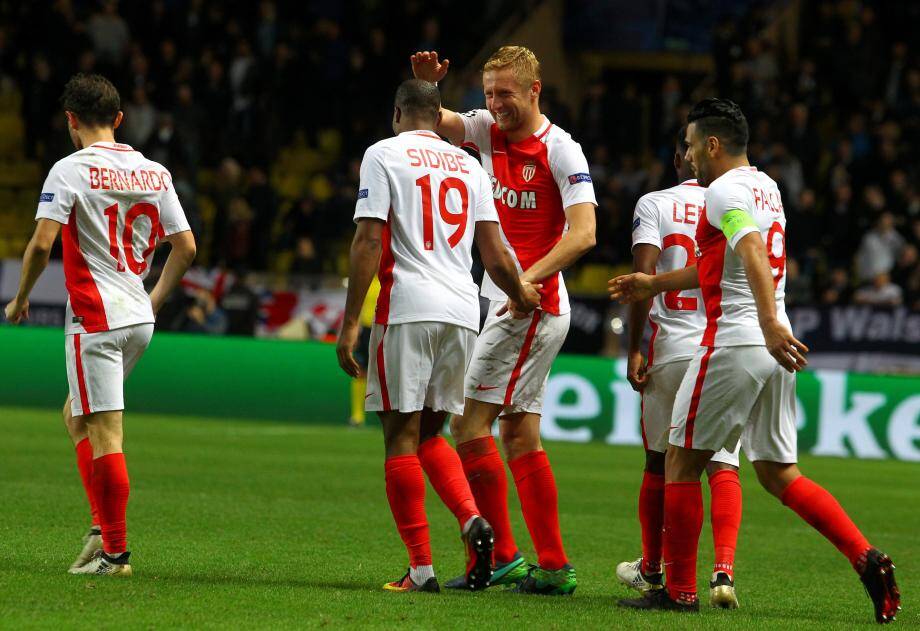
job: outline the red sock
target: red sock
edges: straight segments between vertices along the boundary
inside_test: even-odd
[[[462,465],[480,513],[493,528],[495,539],[494,555],[496,563],[506,563],[513,560],[518,551],[511,527],[508,508],[508,483],[503,463],[492,436],[486,436],[457,445],[457,449]]]
[[[424,505],[425,487],[424,476],[417,454],[387,458],[385,462],[386,490],[391,510],[400,535],[408,551],[410,566],[414,567],[432,564],[429,531]]]
[[[130,488],[124,453],[112,453],[94,459],[93,464],[92,491],[98,507],[104,550],[108,554],[120,554],[126,550],[126,510]]]
[[[862,554],[871,547],[866,539],[834,497],[822,487],[804,476],[800,476],[787,486],[782,494],[781,501],[795,512],[830,541],[847,557],[855,569],[860,562]]]
[[[442,501],[458,520],[461,530],[472,517],[480,515],[458,455],[444,437],[438,435],[421,443],[418,450],[418,457],[424,471],[436,492]]]
[[[715,554],[714,561],[714,572],[726,572],[733,578],[733,564],[742,513],[742,492],[738,472],[730,469],[723,469],[708,478],[711,492],[711,506],[710,510]]]
[[[645,575],[661,573],[662,543],[662,531],[664,519],[664,475],[651,473],[645,470],[639,496],[639,518],[641,526],[642,536],[643,563],[641,570]]]
[[[553,474],[545,451],[531,451],[508,462],[516,484],[524,518],[536,550],[540,567],[547,570],[558,570],[568,563],[563,547],[559,523],[557,490]]]
[[[76,451],[77,465],[84,489],[90,505],[91,513],[91,525],[96,526],[100,525],[98,509],[93,494],[92,486],[93,468],[93,451],[88,438],[85,438],[76,445]]]
[[[697,598],[696,575],[696,567],[698,546],[703,520],[703,508],[701,482],[671,482],[665,484],[665,509],[663,539],[663,549],[667,578],[667,587],[670,597],[675,600],[692,601]]]

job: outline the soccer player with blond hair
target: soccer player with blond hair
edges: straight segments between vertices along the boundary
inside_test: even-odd
[[[505,243],[514,255],[522,280],[542,284],[540,307],[527,319],[514,319],[506,307],[507,298],[487,274],[482,283],[481,294],[490,300],[488,316],[479,335],[466,376],[466,399],[464,413],[451,418],[451,430],[476,502],[495,531],[495,566],[491,585],[515,586],[520,592],[563,595],[572,593],[577,585],[576,574],[564,551],[559,523],[557,489],[550,463],[539,438],[542,401],[549,370],[563,343],[569,327],[570,305],[561,272],[594,247],[596,201],[587,161],[578,143],[541,113],[539,102],[542,86],[539,63],[533,52],[522,46],[502,46],[485,62],[482,78],[486,107],[461,114],[442,108],[438,131],[454,144],[476,148],[489,175]],[[537,553],[538,566],[528,566],[520,555],[511,529],[507,503],[508,485],[502,460],[492,436],[492,425],[500,418],[500,437],[520,499],[522,512]],[[449,60],[440,61],[437,52],[419,52],[411,56],[414,77],[437,83],[447,75]],[[462,588],[465,582],[461,576],[446,586]]]

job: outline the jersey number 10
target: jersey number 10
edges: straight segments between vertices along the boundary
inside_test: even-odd
[[[126,272],[125,265],[134,273],[138,275],[144,272],[148,266],[146,260],[156,247],[160,231],[158,208],[152,204],[144,202],[137,203],[130,207],[125,216],[121,245],[124,252],[124,257],[121,256],[117,235],[118,227],[118,202],[104,209],[104,213],[108,219],[109,251],[115,261],[117,272]],[[140,262],[135,259],[133,246],[134,226],[136,219],[142,215],[148,217],[151,223],[150,234],[147,246],[143,252]]]
[[[449,248],[454,248],[464,236],[467,224],[469,201],[468,190],[464,181],[457,178],[450,177],[442,180],[438,193],[438,205],[440,217],[446,224],[458,227],[448,238]],[[431,184],[431,175],[425,175],[414,181],[421,190],[422,203],[423,237],[424,250],[434,250],[433,203]],[[457,213],[451,212],[447,207],[446,201],[448,192],[452,189],[458,190],[461,200],[461,210]]]

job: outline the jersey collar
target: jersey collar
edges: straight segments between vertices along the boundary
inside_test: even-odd
[[[134,149],[129,145],[121,143],[115,142],[100,141],[100,142],[93,143],[90,147],[96,147],[115,150],[120,151],[134,151]]]
[[[441,140],[440,136],[433,132],[428,130],[414,130],[410,131],[399,133],[400,136],[407,134],[426,137],[431,138],[437,140]]]
[[[679,183],[681,184],[679,185],[686,186],[695,186],[699,187],[700,185],[697,180],[698,179],[692,178]]]

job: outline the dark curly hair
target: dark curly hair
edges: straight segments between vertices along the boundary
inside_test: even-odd
[[[747,121],[739,106],[731,100],[716,98],[707,98],[697,103],[690,111],[687,117],[687,124],[695,123],[699,132],[706,136],[716,136],[729,154],[738,155],[746,152],[749,139],[749,130]]]
[[[80,73],[74,76],[67,82],[60,100],[63,109],[72,113],[85,125],[93,127],[113,126],[116,117],[121,108],[121,102],[119,92],[110,81],[101,75]]]
[[[436,121],[440,108],[441,99],[438,87],[433,83],[417,79],[409,79],[400,84],[395,94],[395,106],[400,108],[404,114],[412,118],[427,121]]]

